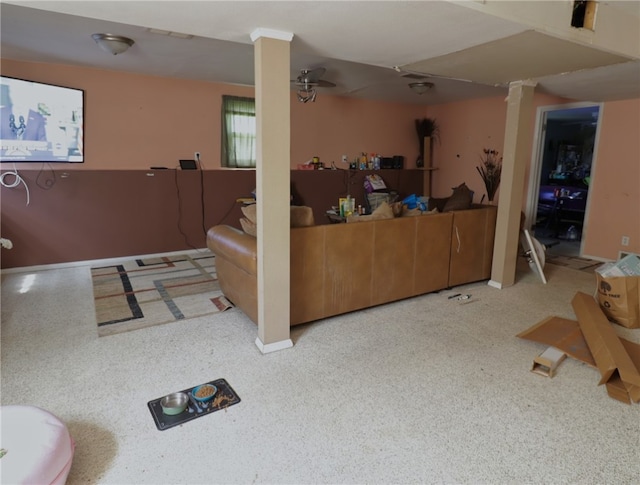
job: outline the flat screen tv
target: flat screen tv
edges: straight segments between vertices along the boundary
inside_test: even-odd
[[[55,162],[84,163],[83,143],[84,129],[84,90],[2,76],[0,77],[0,162]]]

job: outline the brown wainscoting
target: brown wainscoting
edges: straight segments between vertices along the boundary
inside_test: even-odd
[[[51,170],[21,170],[20,175],[29,187],[30,204],[26,206],[26,191],[23,183],[13,188],[1,186],[1,236],[13,240],[13,249],[2,249],[1,268],[12,268],[161,253],[205,247],[206,230],[211,226],[223,223],[240,228],[241,206],[236,199],[250,196],[255,187],[255,170],[72,170],[68,171],[55,167]],[[323,171],[295,171],[291,172],[292,189],[297,203],[312,206],[317,225],[328,223],[324,212],[349,193],[362,205],[364,200],[363,180],[368,171],[327,170]],[[401,196],[422,193],[422,172],[414,170],[383,170],[378,172],[390,188],[398,190]],[[6,182],[13,182],[9,175]]]

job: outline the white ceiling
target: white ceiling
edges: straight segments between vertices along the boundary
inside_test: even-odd
[[[253,85],[253,46],[249,36],[256,28],[268,28],[294,33],[291,49],[291,79],[303,68],[326,67],[324,78],[337,84],[336,88],[319,88],[318,101],[323,93],[397,102],[436,104],[473,98],[506,94],[508,82],[524,74],[537,82],[539,91],[583,101],[604,101],[640,97],[640,60],[634,57],[597,50],[587,45],[570,42],[533,30],[530,26],[496,17],[451,1],[256,1],[45,1],[1,2],[1,57],[29,61],[59,63],[164,76],[248,85]],[[127,36],[135,40],[135,45],[124,54],[113,56],[99,49],[90,36],[98,31]],[[429,74],[435,88],[420,97],[408,88],[409,81],[394,66]],[[610,2],[638,20],[637,38],[640,46],[640,1]],[[150,32],[149,28],[191,34],[194,38],[188,40]],[[438,76],[451,76],[476,82],[446,79]],[[523,48],[533,47],[523,56]]]

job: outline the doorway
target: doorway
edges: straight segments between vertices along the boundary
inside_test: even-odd
[[[539,108],[538,113],[535,138],[537,140],[530,177],[527,217],[531,231],[539,241],[547,247],[547,251],[555,255],[579,257],[583,254],[582,246],[586,229],[586,218],[590,189],[593,183],[593,168],[601,105],[592,103],[576,103],[565,105]]]

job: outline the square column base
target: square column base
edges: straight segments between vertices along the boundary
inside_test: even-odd
[[[264,344],[259,337],[257,337],[255,343],[260,351],[264,354],[266,354],[293,347],[293,343],[291,339],[288,339],[268,344]]]

